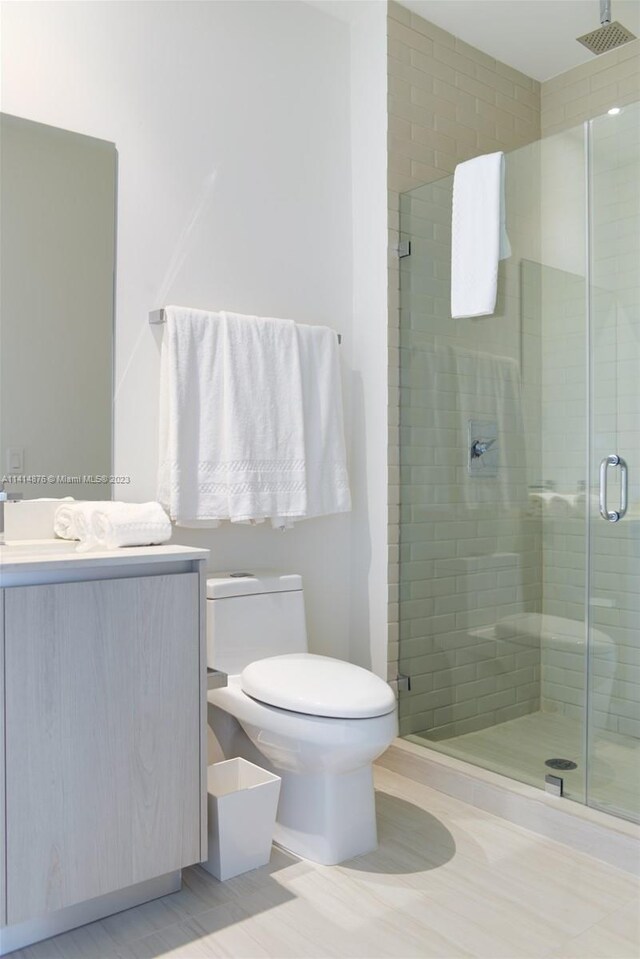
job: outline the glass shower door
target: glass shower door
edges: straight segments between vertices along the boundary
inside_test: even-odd
[[[513,151],[506,156],[506,211],[512,255],[500,263],[497,307],[491,317],[452,319],[450,309],[452,176],[420,187],[400,197],[401,236],[411,240],[411,254],[400,261],[400,671],[411,683],[400,695],[401,735],[436,750],[544,789],[547,774],[562,777],[566,797],[585,802],[587,439],[588,408],[585,237],[585,138],[582,126]],[[488,444],[483,455],[474,456],[474,443]]]
[[[602,116],[589,123],[589,188],[590,254],[589,291],[591,374],[590,477],[589,536],[589,595],[587,763],[587,802],[591,805],[631,819],[640,819],[640,104],[624,107],[619,114]]]
[[[452,176],[417,188],[400,197],[401,238],[411,240],[411,254],[400,260],[400,549],[399,673],[406,678],[400,697],[401,734],[415,742],[543,789],[548,774],[562,778],[565,797],[631,819],[640,819],[640,106],[636,104],[511,152],[506,157],[506,210],[512,256],[500,263],[497,306],[492,317],[451,319],[450,288]],[[486,448],[474,458],[476,440]]]

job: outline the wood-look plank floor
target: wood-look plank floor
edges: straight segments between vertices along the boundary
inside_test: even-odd
[[[183,889],[177,893],[14,953],[14,959],[193,959],[270,957],[274,959],[340,959],[484,957],[492,959],[636,959],[640,954],[640,882],[630,875],[382,768],[375,769],[380,840],[378,851],[333,868],[298,860],[275,848],[269,866],[220,884],[198,866],[185,871]]]

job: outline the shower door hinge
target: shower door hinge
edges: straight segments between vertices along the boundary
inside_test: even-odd
[[[403,692],[409,692],[411,689],[411,679],[409,675],[398,674],[397,679],[397,687],[398,693]]]
[[[559,797],[563,797],[563,778],[558,776],[547,774],[545,777],[545,791],[551,794]]]
[[[394,251],[395,255],[399,258],[407,257],[411,255],[411,240],[402,240],[395,246]]]

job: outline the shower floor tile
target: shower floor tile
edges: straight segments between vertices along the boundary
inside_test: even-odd
[[[585,802],[584,730],[582,724],[559,713],[537,712],[484,729],[439,741],[430,740],[428,731],[407,736],[408,740],[422,744],[427,740],[430,748],[532,785],[543,787],[546,773],[562,776],[566,795],[578,801]],[[633,819],[640,819],[640,740],[624,735],[597,730],[591,737],[588,786],[590,803],[598,808]],[[555,770],[545,766],[545,761],[552,758],[570,759],[578,764],[575,770]]]

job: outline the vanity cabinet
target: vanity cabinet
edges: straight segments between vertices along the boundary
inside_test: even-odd
[[[4,610],[4,732],[3,792],[5,865],[0,874],[3,920],[9,929],[53,916],[75,926],[73,907],[127,889],[143,891],[148,880],[179,873],[180,868],[202,860],[206,854],[203,803],[206,811],[206,766],[203,727],[206,664],[203,652],[203,575],[198,562],[189,562],[166,574],[132,575],[76,581],[41,583],[0,589]],[[59,921],[48,933],[59,931]]]

